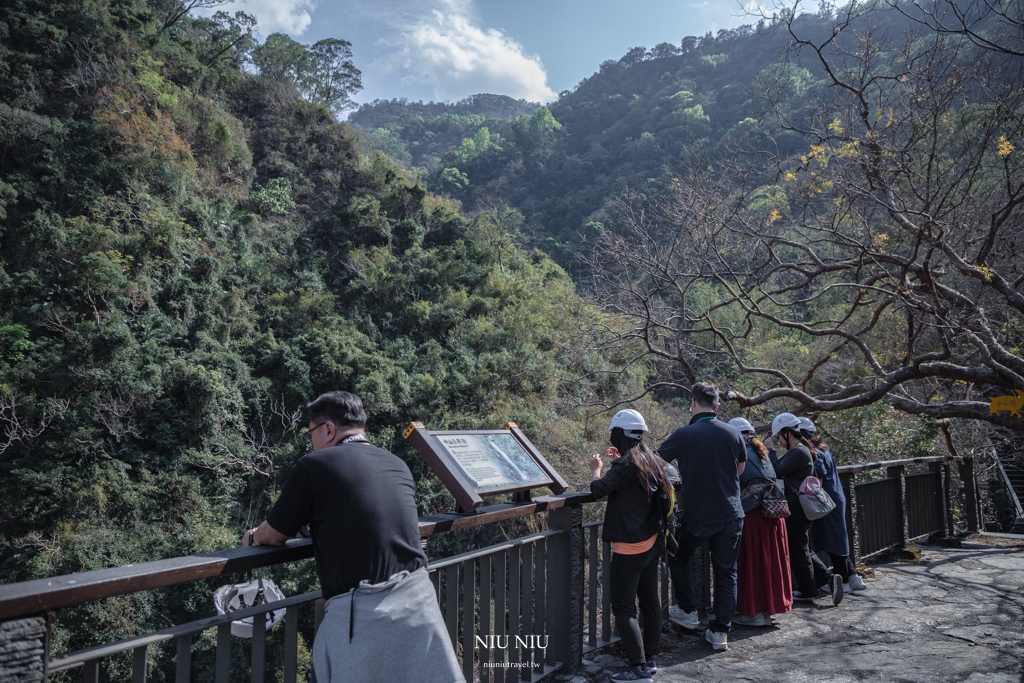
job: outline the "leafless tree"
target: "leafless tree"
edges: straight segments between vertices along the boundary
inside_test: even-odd
[[[931,30],[939,33],[963,36],[979,47],[1024,58],[1024,7],[1020,2],[1003,0],[886,0],[889,5],[907,17],[926,26]]]
[[[302,413],[301,408],[290,412],[286,407],[283,400],[272,399],[266,410],[261,409],[251,424],[247,425],[232,439],[224,438],[213,443],[217,451],[215,460],[208,464],[213,467],[227,467],[233,469],[240,469],[247,473],[267,480],[272,483],[275,479],[277,458],[282,447],[297,431]]]
[[[139,438],[140,423],[138,417],[139,412],[148,406],[147,396],[132,388],[127,390],[119,389],[115,391],[105,390],[96,392],[93,397],[91,408],[91,418],[105,427],[118,444],[127,434]]]
[[[15,394],[0,394],[0,425],[3,431],[3,437],[0,441],[0,456],[15,443],[31,444],[42,435],[54,420],[62,419],[70,406],[70,399],[51,399],[44,404],[37,418],[33,420],[18,413],[22,400]]]
[[[1024,60],[976,47],[967,37],[925,30],[895,37],[888,29],[886,11],[853,7],[836,15],[832,33],[814,41],[800,34],[794,12],[782,15],[780,26],[791,36],[790,66],[802,61],[824,77],[814,91],[813,111],[797,113],[785,100],[785,71],[769,89],[780,127],[803,135],[808,147],[798,158],[775,157],[773,178],[739,168],[736,155],[723,155],[715,162],[696,156],[689,176],[661,201],[622,202],[618,224],[603,237],[596,253],[594,290],[609,309],[634,321],[620,336],[642,342],[642,357],[665,365],[658,386],[687,387],[701,372],[731,378],[727,399],[747,408],[783,398],[801,412],[841,410],[887,400],[904,412],[941,418],[966,417],[1024,430],[1024,419],[990,411],[988,396],[1024,387],[1024,271],[1024,148]]]

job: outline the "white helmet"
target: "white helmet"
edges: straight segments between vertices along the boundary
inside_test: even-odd
[[[779,434],[781,430],[788,427],[796,431],[800,429],[800,420],[796,416],[788,412],[780,414],[773,419],[771,428],[772,436]]]
[[[813,421],[806,417],[799,417],[800,427],[801,430],[813,433],[817,431]]]
[[[622,428],[625,434],[631,438],[640,438],[645,431],[649,430],[642,415],[638,411],[631,409],[622,409],[613,416],[607,431],[611,431],[617,427]]]
[[[740,417],[736,417],[729,420],[728,424],[736,428],[741,432],[755,432],[756,430],[750,422],[744,418]]]

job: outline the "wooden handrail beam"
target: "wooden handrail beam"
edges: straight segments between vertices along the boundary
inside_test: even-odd
[[[902,459],[845,465],[837,467],[838,473],[857,473],[875,469],[882,469],[900,465],[923,464],[937,462],[946,462],[959,461],[961,458],[953,458],[949,456],[927,456],[923,457]]]
[[[314,555],[310,539],[292,539],[282,546],[239,547],[208,553],[85,572],[0,586],[0,622],[105,598],[145,591],[185,582],[216,577],[309,558]],[[425,538],[440,532],[475,527],[572,505],[594,502],[590,492],[541,497],[530,503],[517,505],[507,504],[488,506],[466,515],[445,514],[420,518],[420,535]]]

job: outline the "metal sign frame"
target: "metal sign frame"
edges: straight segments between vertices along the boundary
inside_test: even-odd
[[[420,453],[424,460],[455,498],[460,512],[472,512],[483,503],[483,497],[512,493],[517,502],[528,502],[531,489],[546,486],[556,495],[564,492],[569,487],[565,481],[518,427],[515,423],[509,422],[502,430],[427,430],[423,423],[413,421],[404,433],[404,437]],[[544,474],[546,478],[543,482],[535,481],[526,486],[521,485],[487,489],[481,494],[474,481],[467,476],[457,461],[439,440],[439,436],[486,435],[509,434],[525,451]]]

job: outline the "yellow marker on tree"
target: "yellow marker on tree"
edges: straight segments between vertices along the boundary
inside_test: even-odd
[[[1024,406],[1024,391],[1017,389],[1014,396],[1004,396],[994,397],[990,402],[990,413],[997,416],[1000,411],[1009,411],[1011,416],[1022,417],[1021,411]]]

